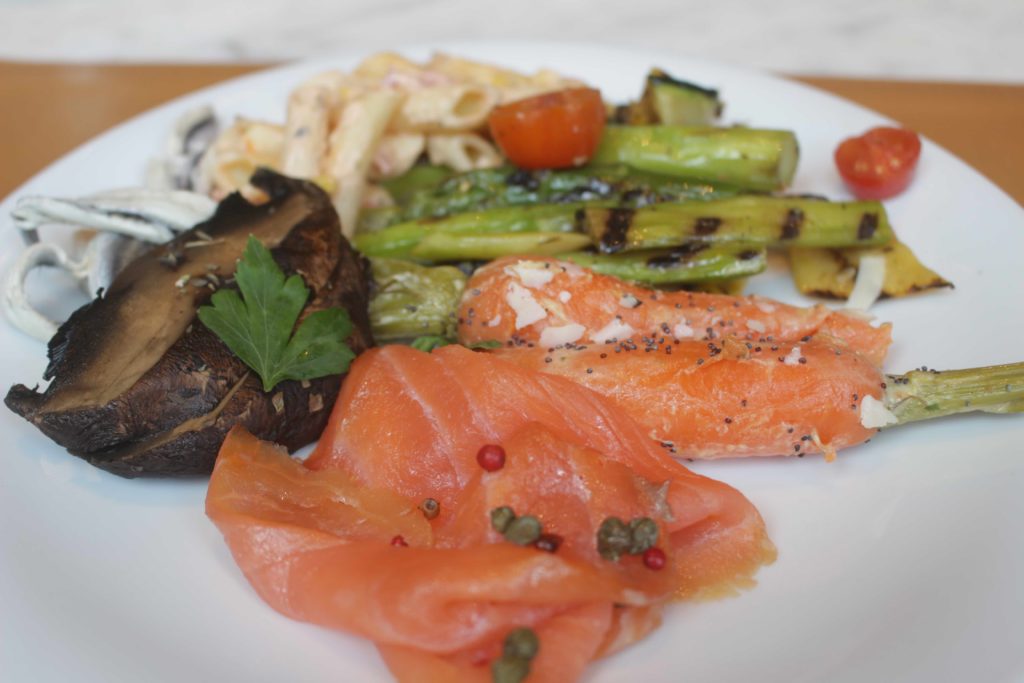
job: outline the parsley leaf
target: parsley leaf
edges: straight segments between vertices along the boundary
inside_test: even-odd
[[[444,336],[428,335],[420,336],[412,340],[409,345],[413,348],[425,352],[429,352],[434,349],[453,344],[456,342]]]
[[[429,352],[436,348],[459,343],[452,339],[444,336],[425,335],[416,338],[411,341],[409,345],[414,348],[421,351]],[[502,346],[501,342],[497,340],[484,340],[463,345],[472,350],[482,350],[498,348]]]
[[[345,342],[353,328],[347,312],[338,308],[317,311],[306,317],[293,334],[296,322],[309,296],[309,290],[297,274],[286,278],[268,250],[254,237],[250,235],[243,257],[238,264],[235,277],[241,294],[233,290],[220,290],[211,297],[212,306],[203,306],[197,312],[199,319],[209,328],[244,362],[260,376],[264,391],[269,392],[282,380],[307,380],[345,372],[355,355]]]

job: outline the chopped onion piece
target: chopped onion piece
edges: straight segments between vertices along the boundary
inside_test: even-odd
[[[861,256],[857,276],[853,289],[847,300],[846,308],[861,311],[867,311],[881,295],[885,278],[886,266],[884,254],[870,254]]]
[[[555,347],[575,342],[581,338],[586,331],[585,327],[577,323],[571,323],[561,326],[548,326],[542,332],[539,339],[540,345],[546,347]]]
[[[865,428],[872,429],[880,428],[898,423],[897,417],[889,410],[885,406],[882,402],[869,395],[862,398],[860,409],[860,422]]]
[[[547,311],[541,306],[527,289],[515,282],[509,282],[506,296],[506,301],[516,314],[515,327],[518,330],[523,328],[547,317]]]

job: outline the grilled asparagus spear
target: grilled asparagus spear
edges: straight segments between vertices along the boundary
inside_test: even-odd
[[[511,207],[461,213],[441,218],[428,218],[401,223],[372,232],[357,234],[354,239],[355,246],[364,254],[372,257],[427,258],[421,255],[414,255],[414,249],[429,236],[442,234],[478,237],[493,233],[570,233],[577,230],[578,213],[583,209],[583,204],[543,204],[535,206]],[[584,238],[579,245],[571,248],[580,248],[590,242]]]
[[[455,312],[467,278],[460,269],[449,266],[426,267],[409,261],[382,258],[370,260],[374,286],[369,305],[370,320],[374,338],[380,341],[411,338],[424,335],[454,336],[456,329]]]
[[[713,243],[701,242],[689,242],[679,247],[670,249],[632,251],[618,254],[602,254],[591,252],[577,252],[566,254],[564,258],[599,273],[650,285],[663,285],[713,281],[750,276],[763,271],[766,265],[766,255],[763,245],[734,242]]]
[[[612,112],[611,121],[615,123],[634,125],[666,124],[671,125],[711,125],[721,114],[724,105],[718,95],[718,91],[675,78],[660,69],[655,68],[651,70],[645,80],[645,88],[639,101],[616,107]]]
[[[1012,413],[1024,412],[1024,362],[985,367],[942,371],[922,369],[909,372],[903,375],[888,375],[882,402],[885,411],[878,414],[878,426],[901,424],[965,412]]]
[[[363,211],[358,232],[371,232],[396,223],[484,209],[552,203],[572,203],[602,201],[625,206],[641,206],[658,202],[719,198],[737,195],[738,190],[724,185],[712,185],[643,172],[621,165],[559,170],[526,171],[507,168],[478,170],[450,176],[432,185],[421,185],[412,192],[392,193],[399,206]],[[410,173],[418,176],[405,183],[400,178],[390,182],[404,188],[421,181],[425,173],[414,168]]]
[[[819,200],[782,197],[743,196],[705,202],[668,203],[637,209],[609,208],[584,208],[576,224],[589,233],[601,252],[610,253],[639,249],[674,247],[694,240],[715,241],[735,240],[773,246],[839,247],[844,246],[874,246],[886,244],[894,237],[884,208],[879,202],[831,202]]]
[[[798,156],[797,142],[793,132],[777,130],[763,130],[738,127],[728,128],[669,126],[613,126],[606,127],[600,145],[591,162],[595,164],[622,164],[647,172],[714,183],[724,183],[755,191],[773,191],[790,185],[795,173]]]

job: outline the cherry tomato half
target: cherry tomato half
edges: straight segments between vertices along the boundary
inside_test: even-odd
[[[903,191],[911,181],[921,150],[920,137],[915,133],[905,129],[890,127],[877,127],[860,136],[844,140],[835,151],[835,161],[841,176],[854,195],[861,199],[884,199],[892,197]]]
[[[582,165],[588,161],[597,148],[605,122],[605,109],[599,90],[586,88],[573,88],[528,98],[497,107],[490,113],[489,122],[491,134],[509,160],[517,166],[527,169],[560,168]]]

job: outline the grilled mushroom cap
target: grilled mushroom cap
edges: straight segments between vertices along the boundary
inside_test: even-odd
[[[236,193],[223,201],[212,218],[135,260],[114,280],[108,292],[76,311],[49,342],[49,363],[43,378],[53,381],[43,393],[20,384],[11,388],[5,400],[8,407],[37,426],[44,434],[92,464],[122,476],[180,476],[210,473],[224,435],[238,423],[254,434],[294,450],[315,440],[323,429],[343,378],[339,375],[305,382],[284,381],[269,394],[262,391],[260,381],[214,334],[196,319],[196,311],[218,287],[231,287],[236,264],[251,233],[265,244],[286,274],[299,273],[312,293],[303,314],[337,306],[347,309],[355,327],[348,343],[357,354],[373,344],[367,313],[368,267],[343,237],[330,198],[314,184],[260,170],[251,182],[269,196],[269,202],[255,206]]]

